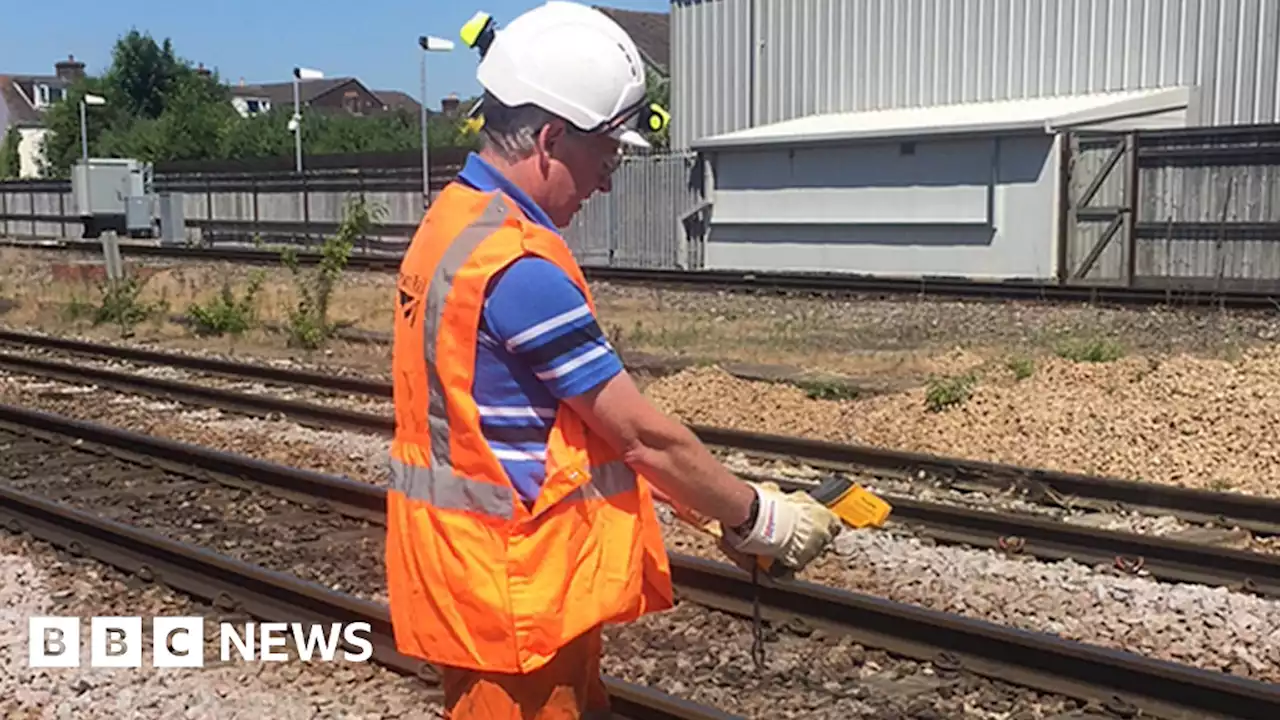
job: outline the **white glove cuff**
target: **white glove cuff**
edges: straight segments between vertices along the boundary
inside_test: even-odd
[[[768,492],[758,486],[752,485],[759,501],[759,510],[754,525],[744,538],[731,530],[726,530],[725,535],[734,550],[744,554],[776,557],[784,548],[792,537],[800,518],[796,507],[777,494]]]

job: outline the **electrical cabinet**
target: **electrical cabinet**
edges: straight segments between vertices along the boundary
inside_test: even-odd
[[[84,226],[84,238],[100,238],[102,231],[112,231],[118,235],[133,238],[149,238],[157,236],[156,209],[156,197],[153,191],[152,165],[134,159],[124,158],[90,158],[87,164],[81,159],[72,169],[72,190],[74,207]]]

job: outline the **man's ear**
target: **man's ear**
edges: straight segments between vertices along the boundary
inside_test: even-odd
[[[563,122],[559,120],[553,120],[543,126],[539,133],[539,145],[543,152],[549,157],[555,157],[559,149],[559,145],[564,138],[566,129]]]

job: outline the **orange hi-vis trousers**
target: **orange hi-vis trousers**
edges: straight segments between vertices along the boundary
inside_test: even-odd
[[[491,673],[452,667],[441,667],[446,720],[610,720],[609,698],[600,673],[602,642],[601,627],[596,627],[565,645],[546,666],[526,674]]]

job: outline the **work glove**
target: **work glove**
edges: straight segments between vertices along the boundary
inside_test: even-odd
[[[771,558],[792,572],[803,569],[829,546],[841,529],[842,523],[837,515],[804,492],[783,493],[775,483],[750,483],[759,498],[759,510],[754,525],[744,537],[727,528],[723,532],[720,549],[740,567],[749,571],[759,556]]]

